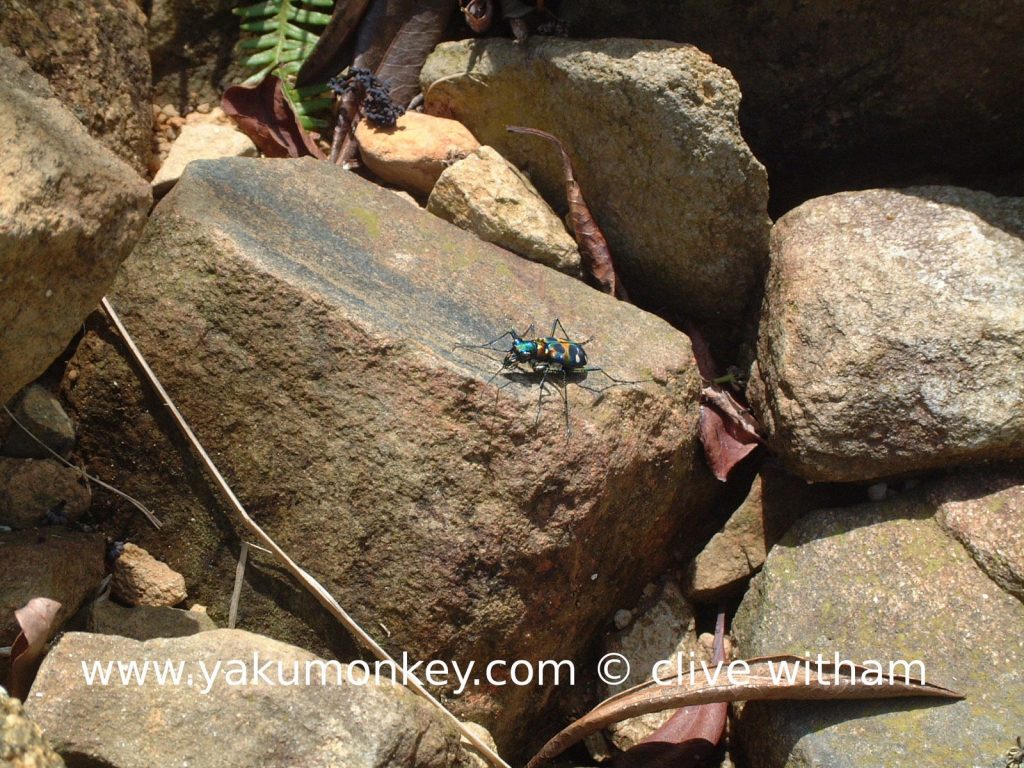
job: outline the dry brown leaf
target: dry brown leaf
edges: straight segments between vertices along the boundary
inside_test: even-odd
[[[254,87],[230,86],[222,96],[222,109],[256,145],[265,156],[278,158],[312,156],[318,159],[327,159],[309,134],[303,129],[282,90],[281,82],[277,77],[270,75]]]
[[[614,763],[615,768],[685,768],[698,765],[713,753],[723,736],[727,719],[728,705],[725,701],[708,704],[692,705],[680,708],[660,727],[649,736],[620,756]],[[720,609],[717,617],[712,665],[725,662],[725,609]]]
[[[32,599],[23,607],[15,611],[15,617],[21,629],[12,646],[8,688],[11,695],[24,700],[32,684],[38,664],[46,644],[57,629],[55,621],[62,604],[49,598],[38,597]]]
[[[554,144],[561,154],[570,217],[585,269],[606,293],[611,294],[624,301],[630,301],[624,287],[618,278],[607,242],[584,199],[579,185],[575,178],[570,158],[562,142],[552,134],[536,129],[517,126],[506,126],[507,131],[537,136]]]
[[[824,661],[819,665],[816,660],[787,655],[779,655],[732,662],[736,683],[730,682],[724,667],[712,683],[703,673],[696,674],[692,686],[687,674],[680,683],[660,684],[650,681],[612,696],[553,737],[528,763],[527,768],[537,768],[589,735],[614,723],[645,714],[692,705],[719,702],[781,700],[834,700],[915,697],[964,698],[959,693],[909,677],[905,680],[886,674],[876,675],[884,684],[865,683],[863,678],[868,675],[875,677],[875,671],[859,665]],[[787,664],[791,674],[778,675],[781,663]],[[741,674],[741,664],[747,664],[747,673]],[[851,669],[857,677],[850,677]]]
[[[699,433],[706,460],[714,476],[720,481],[725,482],[733,468],[759,446],[758,442],[745,436],[735,425],[733,421],[724,416],[712,405],[702,405],[700,409]]]

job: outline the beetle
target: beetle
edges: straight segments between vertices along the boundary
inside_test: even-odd
[[[548,336],[533,337],[533,324],[521,335],[513,328],[489,342],[479,345],[457,345],[456,348],[479,349],[495,349],[494,345],[506,338],[511,338],[511,344],[503,359],[501,367],[488,379],[488,384],[501,374],[517,371],[540,375],[539,383],[540,389],[534,425],[540,421],[545,385],[552,374],[560,375],[562,379],[561,391],[564,407],[567,438],[571,433],[568,398],[566,386],[571,377],[578,386],[596,393],[601,393],[614,386],[643,383],[650,380],[633,381],[617,379],[599,367],[588,365],[589,360],[584,346],[590,341],[573,341],[557,317]],[[603,387],[594,387],[581,383],[588,373],[599,373],[606,377],[611,383]],[[512,382],[499,385],[499,391]]]

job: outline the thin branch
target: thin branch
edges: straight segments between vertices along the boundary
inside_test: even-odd
[[[139,367],[143,372],[225,499],[238,515],[242,523],[260,543],[273,553],[288,571],[368,650],[380,661],[398,664],[369,634],[365,632],[324,587],[290,558],[256,522],[248,513],[226,481],[144,358],[107,298],[102,297],[101,306],[122,337]],[[413,674],[408,674],[408,686],[431,703],[487,761],[498,768],[511,768],[508,764],[436,699]]]
[[[144,514],[152,525],[158,530],[162,527],[162,523],[144,504],[109,484],[87,473],[81,468],[76,466],[54,451],[40,439],[27,427],[18,420],[6,405],[3,405],[4,410],[14,423],[19,427],[33,440],[63,464],[79,473],[88,480],[126,500]]]
[[[241,544],[239,558],[236,567],[235,580],[229,609],[228,628],[233,630],[236,626],[237,614],[244,577],[248,551],[248,545],[244,540]]]

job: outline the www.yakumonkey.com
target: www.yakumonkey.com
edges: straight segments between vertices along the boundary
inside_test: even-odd
[[[400,660],[367,662],[359,660],[343,663],[333,660],[297,660],[263,659],[256,650],[251,659],[205,660],[164,659],[81,661],[83,678],[87,686],[145,686],[188,686],[208,695],[219,682],[228,687],[259,686],[281,687],[379,684],[386,681],[407,685],[413,678],[430,686],[449,688],[455,696],[477,686],[576,685],[576,664],[570,660],[495,660],[485,663],[436,660],[416,662],[404,652]],[[836,655],[833,662],[825,662],[820,654],[816,660],[778,659],[767,663],[773,684],[816,683],[824,686],[854,679],[866,685],[886,685],[898,680],[925,682],[925,667],[923,661],[865,661],[859,666]],[[740,685],[750,682],[751,668],[747,661],[712,664],[679,655],[675,658],[657,662],[648,674],[661,685],[729,684]],[[611,652],[600,659],[595,672],[602,681],[613,686],[627,681],[633,671],[626,656]]]

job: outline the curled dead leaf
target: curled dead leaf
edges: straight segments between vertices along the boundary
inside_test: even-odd
[[[62,604],[49,598],[38,597],[32,599],[24,606],[15,611],[15,617],[21,630],[12,646],[8,688],[11,695],[24,700],[29,690],[46,644],[55,633],[57,628],[56,619]]]
[[[281,82],[277,77],[270,75],[254,87],[230,86],[222,96],[222,109],[256,145],[265,156],[277,158],[311,156],[320,159],[327,159],[313,139],[300,124],[283,91]]]
[[[612,696],[557,734],[529,761],[526,768],[538,768],[590,734],[617,722],[649,713],[698,704],[739,701],[792,700],[836,700],[911,697],[964,698],[960,693],[908,676],[902,679],[890,673],[844,662],[837,663],[787,655],[779,655],[734,661],[728,667],[735,672],[729,675],[725,669],[712,667],[711,674],[695,674],[692,683],[688,674],[680,680],[673,678],[671,683],[650,681]]]
[[[585,201],[579,185],[576,180],[569,155],[560,139],[549,133],[536,129],[518,126],[506,126],[506,131],[536,136],[553,143],[560,153],[563,166],[563,175],[569,207],[569,214],[584,266],[588,273],[605,292],[611,294],[624,301],[630,300],[615,270],[610,249],[605,238]]]

